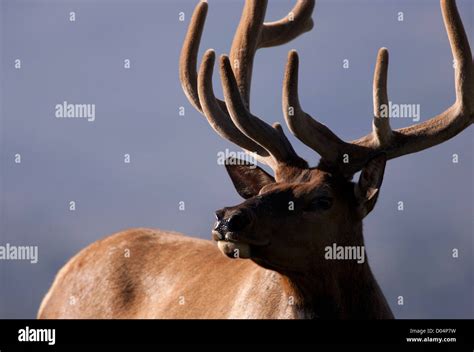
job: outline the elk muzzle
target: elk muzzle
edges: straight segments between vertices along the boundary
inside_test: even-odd
[[[219,249],[227,256],[231,258],[250,258],[251,252],[251,245],[259,245],[260,243],[254,239],[250,232],[251,232],[253,222],[253,218],[249,211],[245,209],[235,208],[223,208],[215,212],[216,218],[216,222],[212,234],[213,239],[217,242]]]

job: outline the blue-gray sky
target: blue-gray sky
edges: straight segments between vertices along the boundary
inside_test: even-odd
[[[183,94],[178,79],[178,57],[188,22],[197,0],[175,1],[142,0],[102,1],[0,0],[1,30],[0,36],[2,105],[0,120],[0,244],[39,245],[39,263],[0,261],[0,318],[34,317],[41,300],[59,268],[77,251],[99,238],[129,227],[152,227],[173,230],[208,239],[215,209],[241,202],[224,169],[216,163],[218,151],[239,149],[217,136],[200,114],[193,110]],[[295,47],[300,54],[300,98],[304,108],[344,139],[354,139],[367,133],[371,127],[373,69],[378,48],[385,45],[390,50],[389,93],[392,102],[420,104],[422,121],[443,111],[454,99],[452,59],[437,0],[408,1],[392,0],[318,0],[314,16],[315,28],[287,45],[258,51],[255,62],[252,91],[252,111],[268,122],[283,121],[281,109],[281,86],[287,52]],[[436,148],[388,162],[379,203],[364,222],[366,245],[371,266],[397,318],[473,318],[473,150],[472,129]],[[228,52],[243,2],[208,0],[210,7],[199,55],[213,47],[219,54]],[[64,102],[96,104],[96,121],[55,119],[55,105]],[[474,46],[474,2],[467,0],[457,2],[468,34]],[[266,20],[282,18],[293,5],[292,1],[270,0]],[[291,136],[295,149],[314,166],[319,156]],[[396,128],[413,123],[405,118],[391,121]],[[78,204],[75,213],[68,210],[71,199]],[[131,154],[131,164],[123,164],[123,154]],[[124,59],[131,59],[131,69],[123,69]],[[16,153],[22,154],[21,165],[13,162]],[[452,248],[459,248],[459,259],[452,258]],[[76,12],[76,22],[69,22],[69,12]],[[404,211],[397,211],[397,201],[404,201]],[[397,305],[397,296],[404,296],[404,306]],[[21,59],[21,69],[14,69],[15,59]],[[185,116],[178,116],[179,106],[185,106]],[[459,163],[452,163],[452,154],[459,154]],[[178,202],[185,201],[185,211],[179,211]],[[179,12],[185,12],[185,22],[179,22]],[[349,59],[349,69],[343,69],[343,59]],[[216,74],[215,87],[220,96],[220,85]],[[397,21],[398,13],[403,11],[404,21]]]

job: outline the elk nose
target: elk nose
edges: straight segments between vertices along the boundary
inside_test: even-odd
[[[223,233],[225,232],[226,222],[223,220],[225,212],[223,209],[222,209],[215,211],[215,218],[216,220],[213,231],[213,236],[214,240],[218,241],[224,239],[224,235]]]
[[[240,211],[235,213],[234,213],[228,218],[227,223],[227,229],[232,232],[236,232],[244,230],[249,224],[250,223],[250,219],[244,212]]]
[[[224,219],[223,221],[225,211],[222,209],[215,211],[215,217],[216,221],[214,226],[214,230],[218,230],[222,228],[225,222]]]

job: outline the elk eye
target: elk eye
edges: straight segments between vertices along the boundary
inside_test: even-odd
[[[319,197],[315,199],[308,205],[307,209],[308,211],[327,210],[332,206],[332,198],[328,197]]]

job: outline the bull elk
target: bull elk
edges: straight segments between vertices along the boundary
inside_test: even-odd
[[[212,236],[216,243],[165,231],[141,228],[124,231],[96,242],[80,252],[61,269],[39,310],[38,318],[367,318],[372,319],[393,318],[393,314],[366,261],[344,260],[327,260],[324,249],[335,244],[363,248],[362,220],[375,206],[382,183],[386,161],[435,146],[453,137],[471,125],[474,115],[474,71],[470,47],[454,0],[441,0],[441,9],[455,62],[455,103],[440,115],[409,127],[393,130],[380,109],[388,103],[387,88],[388,52],[384,47],[378,52],[373,83],[374,117],[370,134],[351,142],[345,142],[303,110],[298,99],[298,54],[294,51],[289,52],[283,86],[283,113],[290,132],[322,157],[317,167],[309,167],[307,162],[298,156],[278,123],[271,126],[250,112],[250,89],[254,56],[257,49],[284,44],[313,28],[312,14],[315,0],[299,0],[288,17],[272,23],[264,23],[267,0],[246,0],[229,56],[222,56],[218,62],[225,101],[218,100],[213,93],[212,79],[215,56],[213,49],[206,52],[197,72],[197,54],[208,8],[207,2],[201,1],[195,9],[181,52],[179,74],[184,91],[193,107],[205,116],[213,129],[221,136],[251,153],[274,171],[274,177],[257,167],[233,160],[227,161],[226,168],[235,187],[245,202],[218,210]],[[362,172],[357,182],[350,181],[358,170]]]

